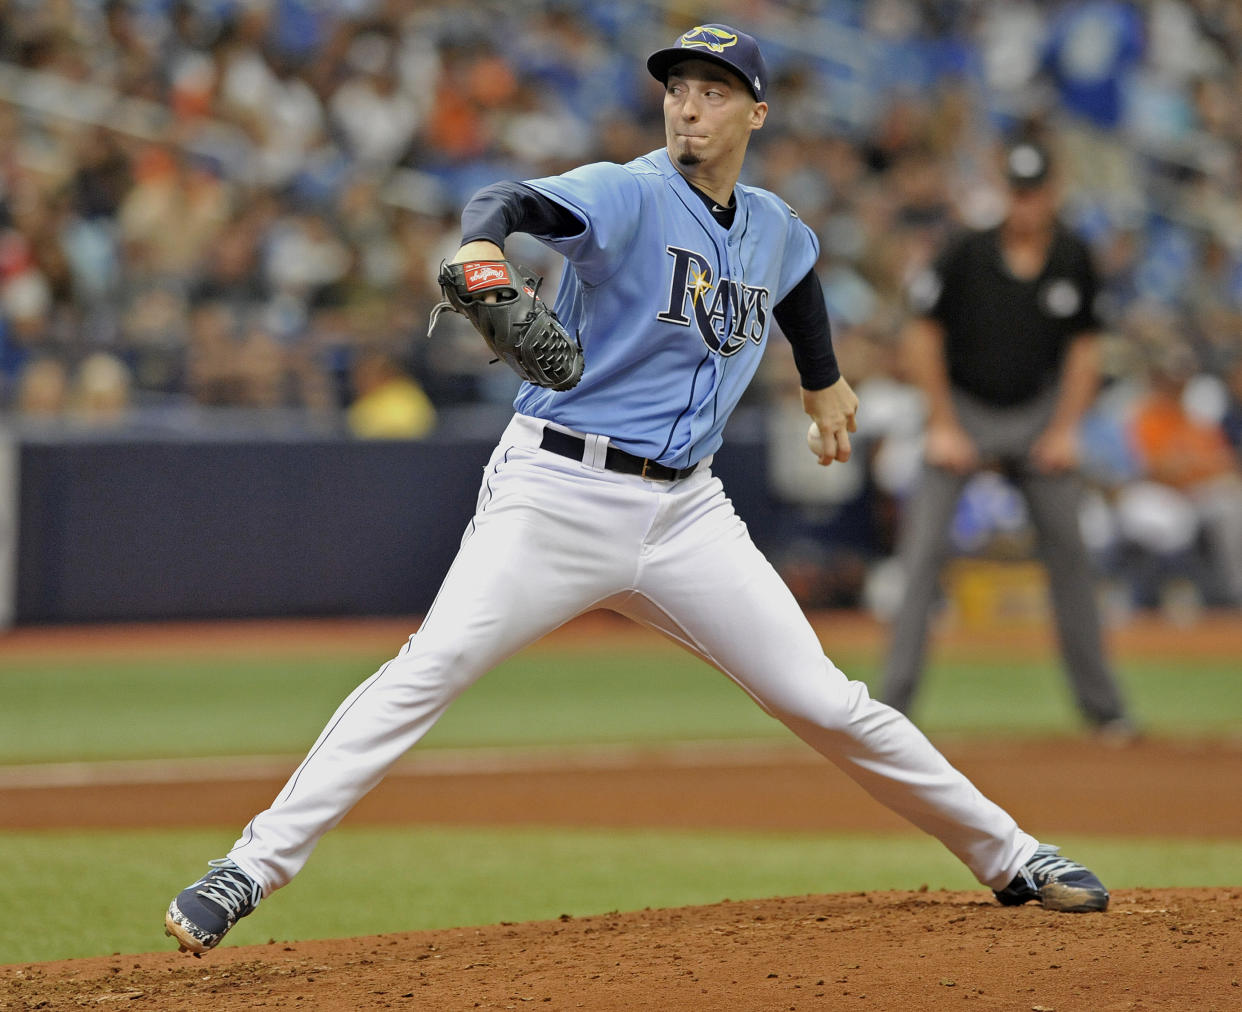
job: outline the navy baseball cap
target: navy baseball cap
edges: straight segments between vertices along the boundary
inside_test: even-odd
[[[702,59],[721,64],[745,81],[757,101],[764,101],[768,84],[767,68],[757,42],[752,36],[723,24],[710,24],[695,27],[681,35],[673,46],[653,53],[647,60],[647,68],[654,77],[662,83],[666,83],[670,68],[677,63],[690,58]]]
[[[1022,141],[1009,147],[1005,154],[1005,171],[1009,185],[1015,189],[1033,189],[1041,185],[1048,179],[1051,169],[1051,157],[1045,146],[1033,141]]]

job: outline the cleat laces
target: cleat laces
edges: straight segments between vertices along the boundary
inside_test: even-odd
[[[1072,872],[1088,872],[1085,866],[1061,856],[1057,847],[1050,845],[1041,845],[1020,872],[1025,879],[1034,887],[1042,880],[1059,880],[1066,874]]]
[[[262,898],[262,887],[243,873],[229,858],[210,860],[208,865],[215,869],[199,881],[200,888],[195,888],[195,895],[220,907],[227,917],[230,926],[238,919],[251,911]]]

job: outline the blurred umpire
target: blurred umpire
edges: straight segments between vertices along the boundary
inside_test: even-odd
[[[1108,737],[1124,740],[1134,733],[1104,652],[1091,566],[1078,529],[1082,484],[1077,468],[1077,429],[1097,387],[1096,279],[1087,247],[1057,220],[1058,195],[1049,154],[1042,144],[1023,141],[1009,148],[1004,157],[1011,205],[999,227],[959,235],[911,289],[912,312],[904,343],[913,378],[925,393],[929,407],[923,475],[904,513],[898,551],[907,577],[904,597],[894,623],[883,689],[884,701],[902,711],[908,711],[924,666],[928,627],[942,568],[951,550],[948,533],[960,493],[971,476],[983,468],[997,468],[1022,491],[1035,529],[1040,557],[1047,569],[1061,648],[1080,710],[1091,725]]]

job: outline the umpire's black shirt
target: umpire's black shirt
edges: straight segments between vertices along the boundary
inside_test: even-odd
[[[1065,352],[1074,337],[1099,328],[1094,310],[1098,283],[1087,246],[1060,224],[1055,227],[1044,269],[1032,279],[1017,278],[1009,270],[1001,252],[1000,228],[965,233],[950,243],[931,269],[911,286],[912,310],[939,323],[944,328],[946,362],[950,385],[998,408],[1028,403],[1057,380]]]

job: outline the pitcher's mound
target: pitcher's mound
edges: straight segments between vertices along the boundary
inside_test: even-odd
[[[135,1009],[280,1010],[455,1009],[723,1010],[888,1009],[907,1011],[954,1008],[1069,1012],[1080,1010],[1232,1009],[1242,1006],[1242,888],[1118,890],[1107,914],[1059,915],[1034,906],[1002,908],[985,892],[874,892],[722,903],[705,906],[357,938],[221,948],[198,960],[175,952],[8,966],[0,969],[0,1009],[67,1009],[81,1006]]]

